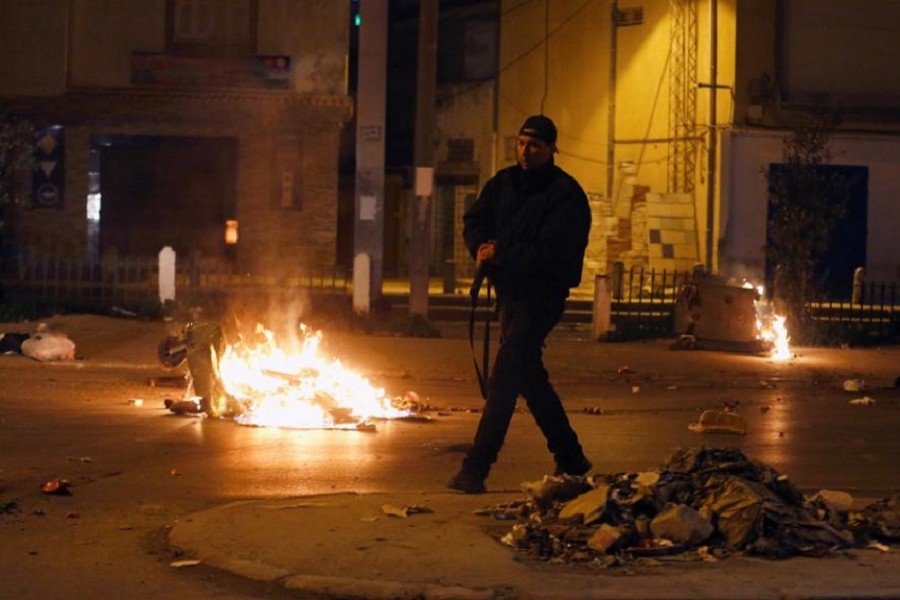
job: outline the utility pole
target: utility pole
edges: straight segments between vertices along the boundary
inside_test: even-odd
[[[383,255],[385,132],[387,29],[388,0],[366,0],[359,3],[360,12],[356,117],[356,153],[353,284],[354,288],[354,311],[368,314],[372,302],[379,299],[382,293]]]
[[[431,253],[430,242],[431,207],[434,188],[434,145],[437,45],[438,0],[420,0],[417,65],[417,84],[414,149],[414,191],[415,195],[410,212],[411,231],[409,253],[410,288],[409,307],[410,316],[427,317],[428,307],[429,269]]]
[[[706,268],[708,273],[713,273],[713,251],[715,219],[716,171],[718,133],[717,120],[717,92],[718,88],[717,75],[717,0],[710,0],[709,4],[710,12],[710,69],[709,128],[707,194]]]

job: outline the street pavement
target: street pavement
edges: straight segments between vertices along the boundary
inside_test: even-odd
[[[170,543],[184,552],[184,557],[245,577],[278,585],[300,597],[388,599],[661,599],[900,599],[900,548],[887,552],[865,549],[838,552],[826,558],[797,558],[781,561],[735,556],[709,563],[686,556],[639,560],[630,566],[596,570],[572,565],[544,563],[515,552],[497,540],[512,524],[475,514],[476,510],[523,497],[515,490],[490,491],[483,495],[466,495],[436,488],[413,493],[351,494],[346,493],[235,502],[190,514],[172,525]],[[575,327],[556,330],[548,344],[547,357],[555,380],[615,379],[625,367],[632,373],[651,373],[656,385],[743,388],[766,386],[812,386],[839,387],[849,378],[864,380],[870,389],[893,388],[900,371],[900,348],[796,348],[797,359],[779,364],[757,357],[718,352],[670,350],[668,341],[606,343],[589,340],[589,333]],[[472,380],[472,359],[462,327],[447,323],[442,339],[371,336],[347,331],[328,333],[330,348],[339,350],[344,364],[360,365],[363,374],[375,378],[411,378],[425,382]],[[74,368],[128,365],[157,372],[156,346],[165,334],[177,332],[177,324],[90,316],[67,316],[48,320],[49,328],[63,331],[78,343]],[[405,518],[389,515],[384,507],[428,507]],[[28,324],[0,324],[0,331],[22,331]]]

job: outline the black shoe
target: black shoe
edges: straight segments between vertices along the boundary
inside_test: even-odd
[[[581,458],[573,462],[557,463],[556,469],[553,474],[556,476],[564,475],[579,476],[583,476],[592,469],[593,465],[586,457],[582,456]]]
[[[484,478],[478,474],[470,470],[463,468],[455,475],[451,479],[446,486],[450,489],[460,491],[467,494],[479,494],[487,492],[484,482]]]

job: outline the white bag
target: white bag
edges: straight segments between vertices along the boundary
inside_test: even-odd
[[[46,361],[69,360],[73,360],[75,356],[75,346],[74,342],[63,334],[45,333],[37,333],[22,342],[22,354],[42,362]]]

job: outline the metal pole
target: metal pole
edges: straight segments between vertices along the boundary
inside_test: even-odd
[[[715,216],[717,140],[717,69],[717,0],[709,0],[710,17],[710,78],[709,119],[708,167],[707,186],[707,220],[706,243],[706,268],[708,273],[714,273],[713,259],[714,255],[713,251]]]
[[[613,0],[611,4],[610,45],[610,58],[608,88],[607,94],[608,102],[608,131],[607,139],[606,192],[607,198],[612,199],[615,168],[615,137],[617,56],[617,25],[618,13],[617,0]]]
[[[431,253],[430,240],[431,200],[433,195],[435,105],[436,85],[438,0],[421,0],[419,20],[415,138],[414,142],[415,192],[411,213],[411,229],[409,258],[410,281],[409,313],[427,318],[428,304],[429,270]]]
[[[362,22],[359,32],[358,74],[356,113],[356,154],[354,244],[354,264],[366,264],[368,268],[354,268],[354,296],[360,298],[359,306],[353,305],[358,312],[368,312],[372,301],[378,300],[382,295],[384,198],[385,126],[388,0],[368,0],[360,3],[360,15]]]

